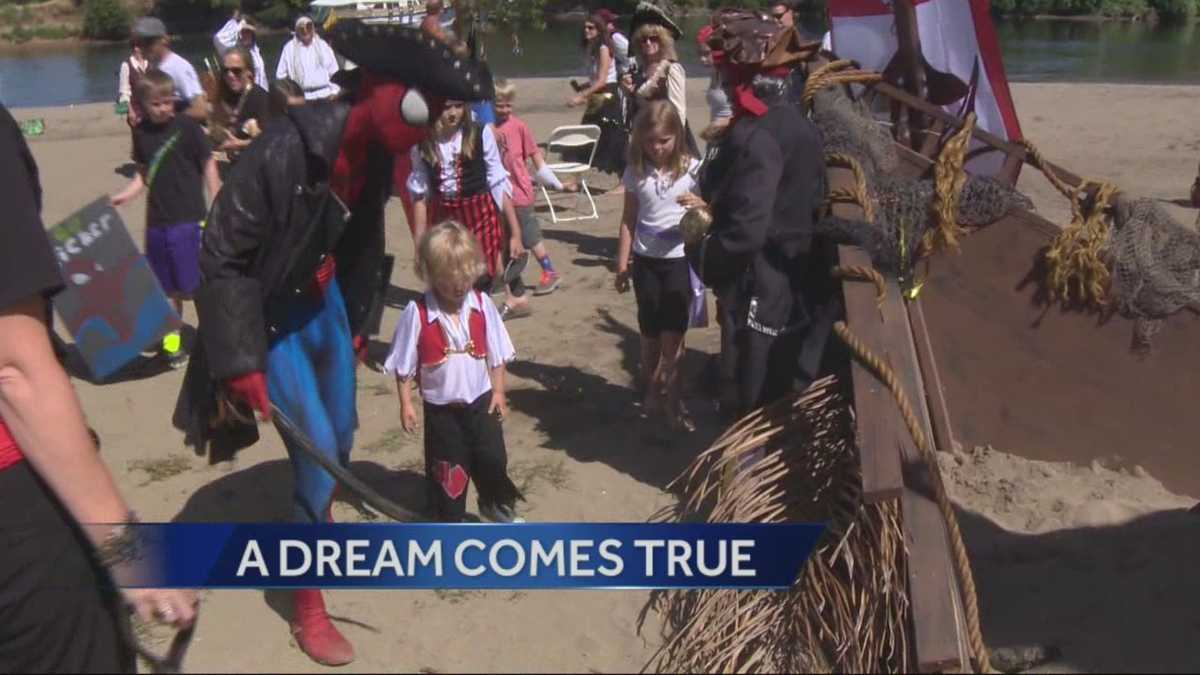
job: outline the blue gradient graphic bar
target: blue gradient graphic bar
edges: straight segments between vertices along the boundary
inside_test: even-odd
[[[116,584],[128,587],[218,588],[532,589],[786,588],[793,584],[825,526],[817,524],[351,524],[308,525],[171,523],[137,525],[141,542],[137,561],[116,571]]]

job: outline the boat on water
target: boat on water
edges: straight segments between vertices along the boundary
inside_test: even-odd
[[[419,26],[426,16],[425,4],[424,0],[315,0],[310,6],[314,20],[322,24],[332,12],[341,18],[351,18],[360,20],[367,24],[393,24]],[[446,7],[442,15],[442,25],[448,29],[454,21],[455,14],[450,2],[445,2]]]

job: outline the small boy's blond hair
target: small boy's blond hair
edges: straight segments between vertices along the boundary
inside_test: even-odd
[[[170,75],[158,69],[152,68],[140,76],[135,93],[136,100],[140,105],[147,106],[153,99],[175,97],[175,84]]]
[[[454,221],[448,221],[426,230],[419,243],[416,272],[419,279],[432,286],[436,280],[445,279],[473,283],[483,274],[484,268],[481,248],[473,234],[462,225]]]
[[[494,99],[497,101],[511,102],[515,99],[517,90],[515,84],[510,81],[506,78],[498,78],[494,80]]]

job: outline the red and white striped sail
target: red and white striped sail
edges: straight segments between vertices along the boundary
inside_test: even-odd
[[[928,64],[937,70],[955,75],[965,83],[969,82],[977,60],[982,64],[974,107],[979,127],[1008,140],[1020,140],[1021,132],[1010,92],[988,0],[914,0],[921,49]],[[828,0],[833,50],[839,57],[853,59],[865,69],[883,71],[898,49],[892,0]],[[976,173],[993,174],[1004,160],[998,153],[992,153],[973,162],[970,167]],[[958,106],[947,106],[947,111],[958,114]]]

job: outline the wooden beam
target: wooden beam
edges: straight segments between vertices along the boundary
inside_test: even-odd
[[[913,0],[894,0],[893,10],[898,47],[897,53],[905,72],[905,82],[908,93],[919,100],[925,97],[925,77],[919,32]],[[921,132],[926,128],[926,122],[921,110],[911,107],[907,110],[910,132],[910,144],[913,149],[921,148],[923,136]]]
[[[919,298],[908,303],[907,308],[919,365],[925,386],[925,397],[929,408],[933,434],[936,448],[943,451],[952,451],[954,444],[953,429],[934,350]]]

